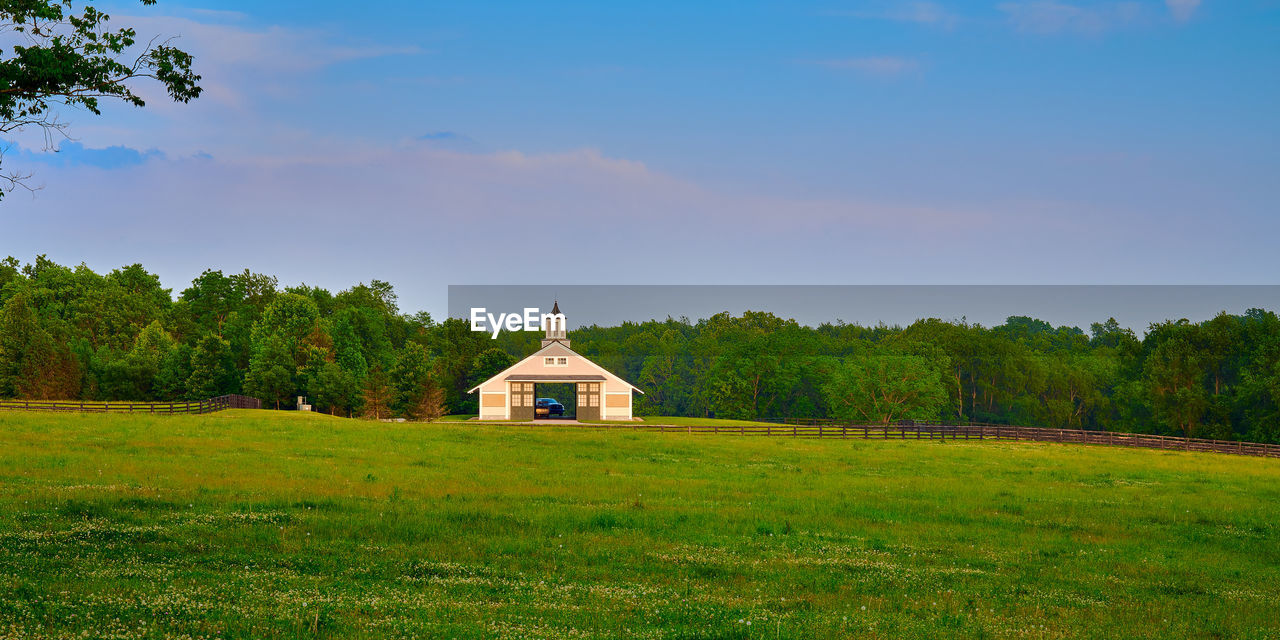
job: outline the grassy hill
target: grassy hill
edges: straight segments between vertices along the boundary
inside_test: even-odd
[[[1280,464],[1275,460],[1177,452],[1037,444],[770,439],[453,424],[385,424],[292,413],[229,411],[206,416],[157,417],[0,412],[0,638],[90,637],[753,638],[821,637],[1014,638],[1103,637],[1263,638],[1280,636]]]

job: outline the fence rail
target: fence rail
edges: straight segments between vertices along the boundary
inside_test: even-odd
[[[225,395],[198,401],[166,402],[111,402],[75,401],[0,400],[0,410],[66,411],[108,413],[139,413],[172,415],[179,414],[204,414],[229,409],[261,409],[260,399],[239,395]]]
[[[677,433],[809,438],[996,441],[1026,441],[1105,445],[1170,450],[1209,452],[1280,458],[1280,445],[1270,444],[1114,432],[999,425],[894,424],[888,425],[847,425],[824,423],[807,424],[717,425],[603,424],[560,424],[555,425],[584,428],[636,430]]]

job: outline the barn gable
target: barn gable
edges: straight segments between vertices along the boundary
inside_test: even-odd
[[[534,386],[539,383],[572,383],[576,385],[578,414],[579,420],[632,420],[632,393],[643,391],[569,348],[567,336],[563,324],[546,327],[547,334],[542,348],[468,391],[480,394],[480,420],[533,420]],[[559,312],[557,302],[553,311]]]

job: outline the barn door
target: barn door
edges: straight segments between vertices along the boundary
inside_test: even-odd
[[[580,382],[577,386],[577,420],[597,421],[601,419],[601,382]]]
[[[511,382],[510,386],[511,420],[516,421],[533,421],[535,416],[534,382]]]

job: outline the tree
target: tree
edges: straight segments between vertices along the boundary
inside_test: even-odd
[[[101,100],[116,100],[142,108],[146,103],[133,89],[134,80],[147,79],[158,81],[172,100],[185,103],[199,96],[202,90],[197,83],[202,78],[191,70],[193,56],[170,45],[170,40],[150,41],[137,51],[137,31],[130,27],[114,28],[109,25],[109,16],[88,5],[76,16],[72,0],[0,0],[0,31],[17,33],[24,43],[12,46],[12,55],[0,60],[0,134],[7,134],[30,127],[41,128],[48,148],[57,135],[65,135],[67,124],[59,119],[58,106],[81,108],[100,116]],[[0,176],[0,196],[22,185],[30,175],[11,171]],[[156,0],[141,0],[144,5],[154,4]]]
[[[436,387],[432,380],[432,363],[427,349],[422,345],[410,342],[406,344],[398,356],[396,366],[391,375],[396,395],[394,406],[405,418],[420,419],[422,411],[429,408],[428,397]]]
[[[276,297],[264,310],[259,321],[253,325],[252,340],[256,344],[270,336],[278,337],[287,347],[295,367],[305,366],[309,347],[316,342],[319,312],[313,299],[292,293],[286,293]]]
[[[837,367],[824,387],[834,416],[844,420],[886,424],[899,419],[936,420],[948,400],[940,367],[921,356],[901,355],[883,355],[846,361],[842,367]]]
[[[393,391],[389,376],[380,366],[375,366],[366,378],[363,390],[364,412],[365,417],[380,420],[390,416],[389,408],[392,401]]]
[[[181,292],[181,300],[187,303],[200,328],[222,337],[224,324],[228,319],[243,303],[243,293],[236,288],[234,280],[223,275],[221,271],[207,270],[192,281],[192,286]]]
[[[431,381],[427,380],[407,397],[404,410],[405,415],[408,419],[417,420],[433,421],[445,415],[444,393],[442,389]]]
[[[471,364],[469,379],[469,388],[477,385],[515,364],[517,359],[499,348],[490,348],[475,356]]]
[[[296,388],[295,379],[296,368],[294,364],[292,350],[284,338],[278,335],[271,335],[255,346],[255,351],[250,362],[250,367],[245,379],[244,387],[246,392],[268,403],[274,403],[276,409],[280,408],[280,402],[290,397]]]
[[[165,357],[155,378],[154,387],[154,392],[158,400],[174,401],[181,399],[202,399],[210,396],[193,396],[188,389],[188,380],[192,372],[192,348],[185,344],[177,344]],[[231,373],[238,382],[238,373],[232,369]]]
[[[1202,347],[1202,328],[1185,320],[1152,325],[1146,340],[1152,346],[1144,364],[1144,378],[1157,421],[1171,431],[1177,431],[1188,437],[1197,437],[1209,405],[1209,395],[1206,383],[1211,362],[1210,354]]]
[[[159,321],[154,321],[139,333],[131,350],[122,354],[104,346],[98,353],[97,379],[98,395],[105,400],[156,400],[159,395],[156,385],[157,378],[174,347],[174,343]]]
[[[190,397],[197,399],[204,399],[233,393],[238,390],[238,378],[230,345],[227,341],[216,335],[207,335],[199,341],[191,354],[191,371],[185,382]]]
[[[336,362],[324,362],[309,379],[307,387],[308,394],[318,411],[326,411],[332,415],[343,413],[349,416],[361,400],[361,387],[352,374],[344,370]]]
[[[79,364],[64,340],[59,340],[46,329],[32,307],[29,294],[24,292],[12,296],[0,311],[0,397],[14,396],[32,399],[69,399],[79,395],[81,385]]]

